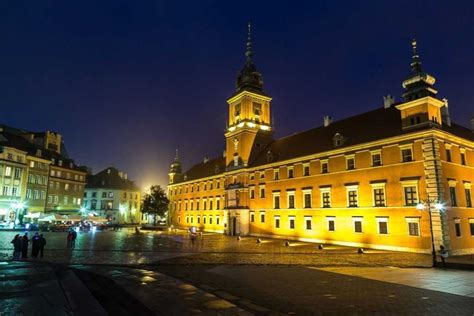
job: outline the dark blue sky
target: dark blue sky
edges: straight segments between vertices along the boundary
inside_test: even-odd
[[[2,123],[33,130],[54,130],[63,134],[69,153],[79,163],[91,166],[95,173],[108,166],[115,166],[126,172],[142,186],[157,182],[164,185],[175,148],[179,148],[184,166],[188,168],[207,155],[212,157],[223,154],[226,100],[234,91],[236,75],[243,65],[247,20],[253,22],[254,60],[264,78],[266,92],[274,98],[272,103],[278,137],[321,125],[323,115],[330,115],[338,119],[382,106],[382,95],[393,94],[399,101],[402,93],[401,82],[408,73],[411,54],[410,39],[416,34],[424,69],[436,77],[440,98],[448,97],[453,120],[466,125],[474,112],[472,87],[474,83],[474,2],[470,1],[381,1],[188,1],[33,1],[5,0],[0,2],[0,99]]]

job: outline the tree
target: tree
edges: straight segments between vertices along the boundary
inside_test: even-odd
[[[158,185],[152,185],[149,190],[149,192],[145,194],[142,200],[141,212],[149,215],[153,215],[154,219],[154,226],[156,226],[156,217],[165,215],[168,209],[169,201],[164,190]]]

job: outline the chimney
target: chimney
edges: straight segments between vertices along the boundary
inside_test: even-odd
[[[473,133],[474,133],[474,117],[472,117],[470,121],[470,128]]]
[[[332,122],[332,117],[330,116],[324,116],[324,127],[325,127],[329,126]]]
[[[450,126],[451,126],[451,121],[449,112],[448,101],[445,97],[442,101],[444,102],[444,106],[441,108],[442,122],[447,125]]]
[[[395,102],[395,101],[394,97],[389,94],[389,95],[383,97],[384,103],[384,108],[387,109],[391,107]]]
[[[205,156],[203,162],[205,163],[209,162],[209,157],[207,156]]]

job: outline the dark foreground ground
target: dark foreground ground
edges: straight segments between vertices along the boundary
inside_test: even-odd
[[[267,240],[262,244],[256,244],[254,238],[245,238],[241,241],[214,234],[206,235],[193,245],[185,235],[172,235],[152,233],[136,234],[124,231],[119,233],[80,234],[75,249],[66,249],[62,233],[47,234],[49,248],[43,261],[12,262],[7,260],[0,262],[0,315],[186,315],[193,314],[216,315],[277,315],[281,314],[318,315],[332,314],[337,315],[393,314],[398,315],[474,315],[474,272],[428,268],[430,264],[430,257],[425,255],[372,251],[360,255],[352,248],[328,246],[321,251],[314,244],[296,243],[286,248],[281,240]],[[0,252],[6,260],[11,250],[7,248],[10,235],[1,232]]]

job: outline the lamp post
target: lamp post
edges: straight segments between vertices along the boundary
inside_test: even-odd
[[[436,200],[432,200],[428,199],[427,201],[426,199],[426,205],[428,209],[428,210],[430,225],[431,242],[432,248],[432,263],[433,267],[435,266],[437,262],[436,255],[436,251],[435,247],[433,230],[432,219],[431,204],[435,202],[435,208],[440,211],[443,209],[443,205]],[[417,205],[417,209],[421,211],[425,209],[425,203],[421,200]]]

